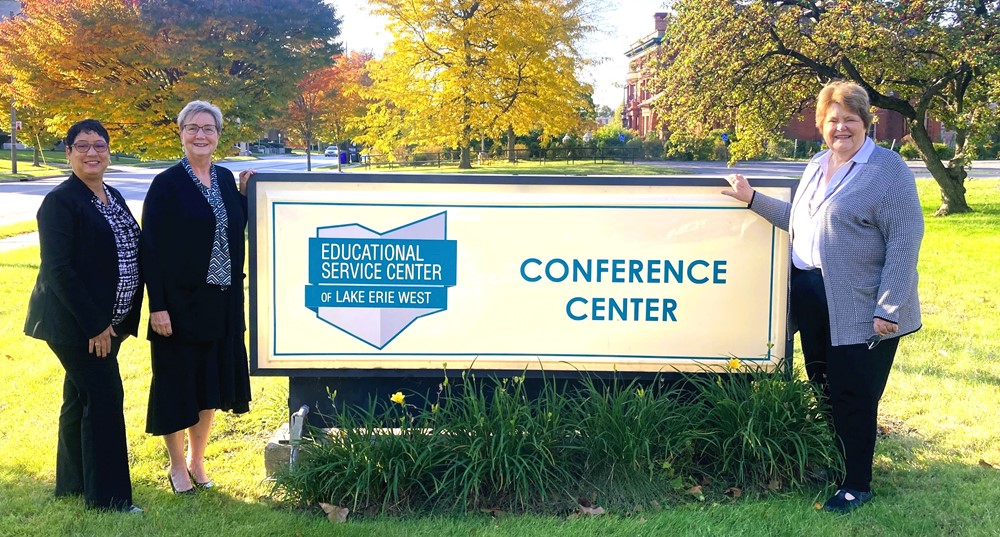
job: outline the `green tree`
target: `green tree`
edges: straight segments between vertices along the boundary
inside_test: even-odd
[[[734,159],[758,154],[764,142],[777,136],[777,128],[811,104],[822,83],[836,79],[853,80],[867,89],[873,106],[897,112],[905,118],[921,156],[940,187],[942,200],[938,215],[970,211],[965,198],[964,180],[973,145],[995,121],[989,103],[997,98],[996,76],[1000,76],[1000,57],[996,54],[1000,0],[931,0],[675,0],[656,77],[656,88],[663,96],[656,105],[661,118],[675,131],[696,131],[712,125],[736,125],[736,139],[730,148]],[[956,155],[945,163],[935,152],[924,122],[936,117],[956,132]]]
[[[387,16],[395,39],[383,59],[373,63],[370,71],[373,82],[370,95],[373,102],[366,119],[367,132],[360,138],[376,150],[391,151],[401,147],[460,147],[462,169],[471,167],[470,146],[476,135],[508,136],[508,144],[518,134],[526,134],[539,127],[548,137],[578,125],[590,88],[578,81],[576,69],[585,63],[576,46],[591,28],[590,0],[372,0],[377,12]]]

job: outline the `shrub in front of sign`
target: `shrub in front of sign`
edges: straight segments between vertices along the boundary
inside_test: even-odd
[[[477,379],[471,371],[451,382],[446,376],[435,395],[394,393],[388,400],[374,401],[366,408],[341,407],[330,419],[338,428],[303,441],[295,470],[286,469],[276,476],[275,496],[306,507],[322,502],[346,507],[361,515],[491,510],[564,514],[587,504],[629,509],[640,503],[665,504],[703,499],[706,494],[732,499],[732,490],[764,492],[802,487],[818,468],[835,473],[842,467],[823,408],[806,382],[763,371],[748,371],[740,365],[738,373],[686,375],[681,382],[599,381],[585,377],[576,385],[545,380],[536,394],[526,389],[523,377]]]
[[[751,370],[741,375],[717,376],[691,376],[690,381],[699,395],[688,402],[695,408],[692,439],[698,470],[714,480],[732,484],[762,486],[770,490],[801,487],[811,481],[814,475],[830,473],[836,474],[842,471],[842,459],[836,450],[828,410],[817,401],[815,392],[807,382],[795,380],[789,381],[778,375],[758,370]]]

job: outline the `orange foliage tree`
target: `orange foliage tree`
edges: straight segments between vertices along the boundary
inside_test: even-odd
[[[263,122],[278,114],[295,90],[295,83],[303,74],[325,64],[341,49],[335,41],[341,25],[332,8],[320,0],[192,0],[185,2],[165,0],[34,0],[25,3],[21,15],[8,22],[0,38],[0,48],[17,50],[6,66],[18,100],[43,112],[48,130],[58,133],[83,116],[101,119],[117,136],[116,148],[147,158],[168,158],[180,155],[175,122],[177,112],[190,100],[203,99],[219,105],[227,119],[241,118],[225,127],[219,149],[223,151],[235,141],[255,137]]]
[[[339,146],[357,130],[353,127],[355,120],[365,115],[365,103],[357,88],[370,83],[365,66],[373,57],[369,52],[352,52],[334,57],[334,64],[308,73],[297,85],[295,97],[289,102],[287,113],[278,124],[286,130],[292,143],[304,145],[307,152],[307,169],[311,169],[311,147],[314,142],[327,141]]]

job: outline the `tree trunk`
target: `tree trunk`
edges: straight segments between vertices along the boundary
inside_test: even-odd
[[[39,144],[36,142],[33,153],[33,165],[37,167],[38,166],[40,165],[40,151]]]
[[[307,166],[307,171],[311,171],[311,136],[306,135],[306,144]]]
[[[469,145],[464,145],[460,150],[460,156],[459,169],[472,169],[471,160],[471,149]]]
[[[964,180],[968,176],[960,159],[953,159],[947,167],[937,155],[922,120],[918,117],[909,121],[911,135],[928,169],[941,189],[941,197],[942,203],[935,216],[944,216],[950,214],[973,212],[968,204],[965,197],[966,190],[964,186]]]
[[[507,145],[508,161],[514,164],[517,160],[516,151],[516,137],[513,130],[512,126],[508,126],[507,131]]]

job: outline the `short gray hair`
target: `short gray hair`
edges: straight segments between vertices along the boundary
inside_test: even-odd
[[[208,112],[213,116],[217,130],[221,132],[222,128],[223,118],[221,110],[216,106],[208,102],[198,100],[187,103],[177,116],[177,122],[179,130],[183,128],[189,118],[203,112]]]

